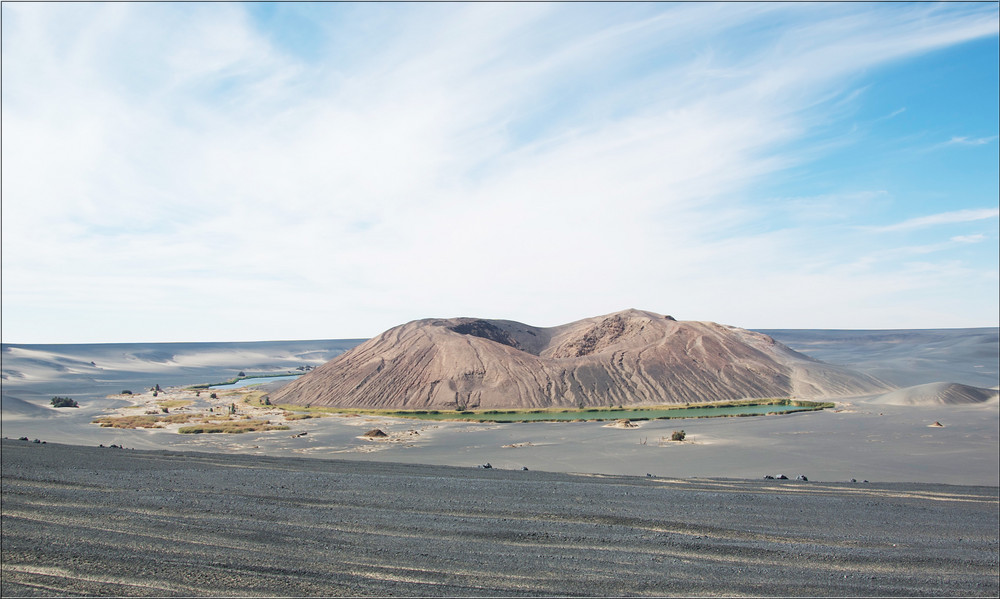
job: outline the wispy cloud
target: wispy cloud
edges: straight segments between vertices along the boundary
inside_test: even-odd
[[[1000,210],[992,208],[984,209],[965,209],[912,218],[895,224],[866,228],[873,232],[887,232],[919,229],[934,226],[978,221],[1000,217]]]
[[[78,337],[229,337],[245,320],[257,323],[251,337],[364,336],[413,317],[459,314],[514,317],[544,325],[634,305],[741,323],[748,313],[788,313],[762,298],[738,315],[720,292],[813,274],[811,264],[836,258],[801,254],[801,248],[817,244],[806,229],[769,232],[772,214],[753,202],[754,188],[821,157],[834,134],[824,134],[866,94],[851,94],[867,71],[894,61],[996,33],[996,9],[961,7],[745,4],[589,5],[532,4],[380,5],[315,5],[311,14],[326,32],[307,53],[289,51],[240,4],[3,4],[3,335],[54,335],[73,326]],[[886,199],[887,191],[798,195],[788,203],[823,219],[836,215],[838,201],[860,206]],[[939,215],[880,228],[884,231],[932,226]]]
[[[954,136],[943,145],[954,145],[977,146],[985,145],[999,138],[998,136],[980,137]]]
[[[951,241],[958,243],[964,244],[968,244],[979,243],[985,240],[986,236],[983,234],[975,234],[971,235],[965,235],[955,236],[951,238]]]

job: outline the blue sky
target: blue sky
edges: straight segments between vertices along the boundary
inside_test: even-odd
[[[916,328],[997,326],[1000,311],[998,175],[998,15],[996,3],[455,4],[3,3],[2,338],[10,343],[188,341],[369,337],[407,320],[435,316],[506,318],[546,327],[630,307],[751,328]]]

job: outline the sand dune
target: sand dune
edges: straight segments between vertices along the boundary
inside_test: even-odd
[[[863,372],[900,387],[904,387],[941,381],[955,382],[978,387],[991,387],[997,384],[1000,371],[998,360],[1000,353],[1000,328],[894,330],[822,330],[812,329],[780,330],[760,330],[794,349],[817,359]]]
[[[29,402],[46,401],[54,394],[71,394],[77,398],[96,399],[125,389],[136,390],[159,384],[163,386],[215,382],[234,377],[239,371],[258,372],[292,371],[301,366],[317,367],[362,341],[345,339],[339,340],[211,343],[92,344],[2,344],[2,378],[5,391]],[[3,409],[8,409],[4,398]]]
[[[871,403],[890,405],[913,406],[949,405],[972,405],[990,402],[996,402],[998,398],[998,390],[974,387],[955,383],[935,382],[905,388],[893,391],[873,399]]]
[[[3,392],[2,397],[2,412],[4,418],[17,417],[46,418],[56,415],[52,410],[10,395]]]
[[[395,327],[338,357],[273,394],[276,402],[351,407],[411,409],[424,408],[540,408],[558,406],[593,406],[676,403],[790,396],[805,398],[869,394],[892,388],[873,377],[818,361],[797,352],[760,333],[710,322],[678,321],[669,316],[632,309],[545,329],[511,321],[464,318],[418,320]]]

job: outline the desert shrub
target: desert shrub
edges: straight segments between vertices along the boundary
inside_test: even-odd
[[[288,430],[289,427],[281,425],[271,425],[269,421],[263,420],[245,420],[236,422],[213,422],[192,426],[179,428],[177,432],[185,434],[219,433],[228,434],[238,434],[248,432],[253,432],[277,430]]]
[[[671,438],[672,441],[682,441],[686,438],[686,434],[684,430],[678,431],[673,431]]]
[[[131,395],[134,393],[130,390],[122,390],[121,393],[121,395]]]
[[[50,402],[52,406],[59,408],[68,407],[79,407],[78,403],[71,398],[57,396],[52,398]]]
[[[162,400],[158,401],[158,405],[164,408],[176,408],[185,407],[190,405],[194,402],[191,400]]]
[[[185,414],[169,415],[164,416],[158,415],[154,411],[154,415],[146,415],[124,416],[119,417],[109,416],[100,417],[91,422],[107,428],[121,428],[125,429],[146,428],[162,428],[164,424],[185,423],[195,418],[194,415]]]
[[[302,420],[307,419],[318,418],[322,415],[306,414],[294,414],[286,412],[284,416],[286,420]]]
[[[210,399],[217,399],[217,393],[214,393],[214,392],[210,394]]]

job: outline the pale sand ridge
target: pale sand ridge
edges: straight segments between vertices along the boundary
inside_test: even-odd
[[[998,398],[998,391],[993,389],[987,389],[954,383],[938,382],[914,386],[892,391],[871,401],[876,404],[921,406],[938,405],[951,405],[982,404],[990,402],[996,402]]]

